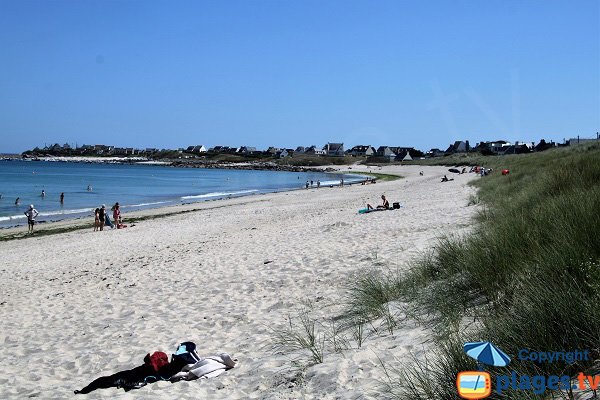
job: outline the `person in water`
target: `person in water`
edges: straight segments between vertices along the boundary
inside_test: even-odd
[[[384,195],[381,196],[382,201],[382,205],[378,205],[376,208],[379,209],[386,209],[386,210],[390,208],[389,203],[389,202]],[[367,204],[367,209],[371,210],[375,208],[369,204]]]
[[[14,204],[16,205],[14,206],[18,206],[20,203],[20,197],[17,197]]]
[[[64,202],[64,193],[63,191],[60,195],[60,203],[63,204]]]
[[[46,190],[42,190],[41,195],[42,199],[45,198],[45,194],[46,196],[45,191]]]

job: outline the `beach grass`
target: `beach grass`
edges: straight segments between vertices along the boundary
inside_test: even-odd
[[[433,327],[436,352],[427,362],[420,360],[402,368],[394,376],[402,385],[389,388],[388,392],[401,399],[435,398],[446,399],[456,398],[455,378],[458,371],[477,368],[474,361],[465,358],[462,349],[463,342],[488,340],[515,357],[522,348],[541,350],[591,350],[592,358],[574,364],[558,363],[535,364],[514,359],[502,374],[552,375],[573,375],[580,371],[589,370],[600,356],[600,270],[600,144],[596,143],[532,154],[490,158],[485,165],[497,170],[507,168],[511,173],[505,177],[497,172],[476,181],[477,197],[469,203],[478,204],[477,224],[467,236],[439,238],[433,251],[414,262],[405,274],[371,276],[354,283],[347,316],[352,317],[358,309],[371,318],[378,318],[377,310],[391,301],[399,300],[411,303],[412,315]],[[544,398],[526,391],[505,392],[512,399]],[[493,394],[491,398],[507,398]]]

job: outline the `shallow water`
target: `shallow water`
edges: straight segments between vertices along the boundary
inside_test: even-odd
[[[93,209],[104,204],[109,208],[118,201],[124,213],[131,210],[233,197],[302,188],[307,181],[320,182],[324,186],[338,184],[341,176],[316,172],[293,172],[217,169],[178,168],[150,165],[28,161],[0,161],[0,227],[13,226],[26,222],[24,213],[32,203],[39,212],[39,222],[91,215]],[[346,174],[343,179],[349,183],[355,182],[360,178]],[[60,194],[64,192],[64,202],[60,202]],[[16,197],[20,198],[19,204],[15,205]]]

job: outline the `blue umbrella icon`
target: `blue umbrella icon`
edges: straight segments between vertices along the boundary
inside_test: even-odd
[[[510,357],[496,346],[489,342],[470,342],[464,344],[464,350],[466,354],[483,364],[503,367],[508,365],[510,362]]]

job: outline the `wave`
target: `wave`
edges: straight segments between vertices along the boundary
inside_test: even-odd
[[[59,215],[67,215],[87,213],[92,213],[94,210],[93,206],[92,208],[73,209],[42,212],[39,213],[38,217],[49,217]],[[0,222],[16,220],[24,219],[27,217],[23,214],[24,215],[16,215],[10,216],[0,217]]]
[[[124,205],[120,206],[123,208],[138,207],[143,207],[153,205],[158,205],[163,204],[172,203],[172,201],[160,201],[156,202],[153,202],[143,203],[128,205]]]
[[[245,194],[256,192],[258,192],[258,190],[242,190],[244,191],[230,192],[215,192],[198,195],[182,196],[181,198],[182,200],[199,199],[215,197],[236,196],[236,195]]]

